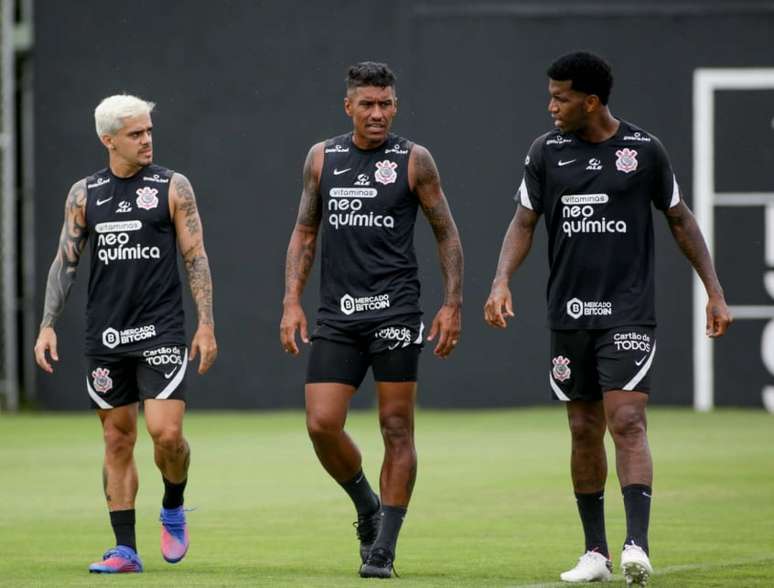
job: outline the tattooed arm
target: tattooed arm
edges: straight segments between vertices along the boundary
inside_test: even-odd
[[[196,305],[198,318],[198,328],[192,340],[190,356],[191,360],[195,359],[199,352],[201,355],[198,372],[203,375],[213,364],[217,356],[217,345],[214,333],[213,302],[213,290],[208,258],[204,247],[202,223],[199,214],[193,189],[188,179],[183,174],[175,173],[172,178],[169,193],[171,214],[176,230],[179,248],[184,262],[193,299]]]
[[[733,321],[724,297],[724,293],[717,276],[707,247],[700,229],[691,211],[681,199],[678,204],[664,211],[667,220],[671,231],[678,245],[701,279],[708,295],[708,301],[706,309],[706,334],[710,337],[721,337]]]
[[[309,342],[307,321],[301,303],[301,296],[313,264],[321,215],[321,199],[319,193],[319,184],[323,158],[324,143],[317,143],[310,150],[306,158],[303,171],[303,186],[297,219],[287,249],[285,279],[285,293],[283,301],[283,313],[280,326],[280,339],[284,350],[294,355],[299,353],[295,330],[300,330],[301,339],[305,344]]]
[[[46,357],[47,351],[54,361],[58,361],[57,340],[53,325],[62,312],[71,288],[75,280],[77,267],[88,237],[85,214],[86,200],[86,184],[85,179],[77,182],[72,186],[66,200],[64,219],[56,255],[50,268],[46,288],[43,315],[39,335],[34,348],[35,359],[38,365],[47,372],[52,373],[53,369]]]
[[[414,145],[409,160],[409,185],[417,196],[421,207],[433,231],[437,242],[441,268],[444,282],[444,298],[443,305],[434,318],[428,338],[430,340],[439,337],[434,353],[440,357],[445,358],[452,352],[458,342],[461,329],[461,319],[463,268],[463,253],[460,238],[447,201],[441,186],[440,177],[433,158],[427,149],[419,145]]]

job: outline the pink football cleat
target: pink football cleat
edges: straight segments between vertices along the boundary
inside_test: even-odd
[[[161,551],[165,560],[170,563],[176,563],[183,559],[187,552],[190,542],[184,508],[181,506],[174,509],[161,509],[160,520],[162,524],[161,531]]]
[[[93,563],[89,567],[89,573],[139,573],[143,571],[143,565],[138,555],[132,548],[123,545],[119,545],[105,552],[102,561]]]

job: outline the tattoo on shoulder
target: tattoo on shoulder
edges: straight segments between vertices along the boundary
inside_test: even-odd
[[[316,147],[313,147],[309,152],[304,164],[303,175],[303,187],[297,220],[297,224],[318,227],[321,217],[321,199],[319,193],[319,186],[318,179],[314,171],[314,159]]]
[[[85,221],[86,189],[86,183],[84,178],[73,185],[66,200],[64,224],[60,238],[60,250],[66,271],[74,273],[80,257],[88,238],[87,227]]]
[[[437,238],[442,240],[448,237],[454,223],[452,219],[448,204],[440,188],[440,179],[438,170],[432,157],[428,150],[420,146],[416,146],[414,151],[415,155],[414,165],[415,183],[415,188],[420,194],[420,205]],[[431,198],[421,196],[430,193]]]
[[[75,280],[78,264],[88,239],[88,231],[85,218],[86,190],[86,184],[85,179],[77,182],[73,185],[68,194],[65,205],[65,214],[56,255],[49,270],[45,295],[45,299],[41,327],[51,327],[62,312],[71,288]]]
[[[415,187],[420,187],[435,184],[440,184],[440,177],[437,167],[431,154],[426,148],[416,145],[412,151],[415,155],[414,160]]]
[[[177,173],[173,175],[171,187],[175,190],[176,200],[176,204],[184,216],[186,225],[190,234],[195,235],[201,231],[201,224],[199,219],[197,206],[195,197],[191,183],[184,175]]]
[[[68,194],[67,203],[68,211],[80,208],[84,208],[86,203],[86,179],[81,179],[72,186]]]

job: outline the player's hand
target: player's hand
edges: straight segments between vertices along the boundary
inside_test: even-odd
[[[34,349],[36,363],[45,371],[49,373],[53,373],[53,368],[47,359],[46,352],[48,351],[52,360],[58,362],[59,360],[57,349],[57,337],[53,327],[46,327],[40,330]]]
[[[296,331],[299,330],[302,342],[309,344],[308,328],[307,321],[302,306],[297,302],[289,302],[284,305],[284,309],[280,325],[280,338],[281,344],[285,352],[295,355],[299,355],[299,349],[296,338]]]
[[[214,333],[214,329],[212,325],[200,325],[194,335],[191,345],[191,349],[190,358],[192,361],[196,358],[197,354],[201,355],[199,363],[198,372],[200,375],[206,373],[214,363],[218,353],[217,345]]]
[[[490,326],[500,328],[506,328],[507,324],[506,319],[511,318],[515,316],[513,311],[512,296],[507,283],[497,282],[493,284],[488,298],[484,306],[484,316],[485,320]]]
[[[715,338],[723,336],[733,320],[725,300],[722,296],[710,297],[706,307],[706,335],[711,338]]]
[[[433,321],[431,327],[427,340],[432,341],[438,335],[438,341],[433,353],[441,358],[445,358],[458,346],[461,329],[461,308],[459,305],[455,306],[445,304],[440,308]]]

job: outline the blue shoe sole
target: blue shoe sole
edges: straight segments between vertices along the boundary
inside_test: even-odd
[[[142,569],[129,571],[116,571],[112,569],[108,569],[104,568],[103,569],[89,568],[89,573],[96,574],[110,574],[133,573],[142,573],[143,571]]]

